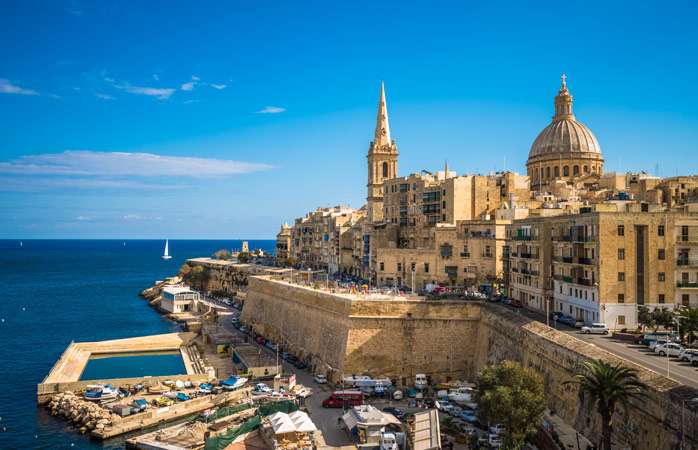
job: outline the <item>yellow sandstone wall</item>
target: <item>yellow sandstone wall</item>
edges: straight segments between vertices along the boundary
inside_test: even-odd
[[[261,277],[251,277],[249,294],[242,313],[242,321],[253,326],[257,332],[277,342],[283,339],[294,354],[311,359],[317,371],[328,371],[337,380],[341,375],[366,374],[392,378],[403,384],[413,385],[414,373],[426,373],[435,380],[462,379],[474,381],[479,371],[488,364],[507,359],[517,361],[538,371],[544,378],[549,408],[593,441],[601,434],[598,416],[586,402],[580,402],[576,387],[567,384],[584,360],[595,358],[626,364],[638,369],[642,379],[652,387],[644,401],[634,401],[628,413],[621,411],[614,417],[614,442],[621,448],[648,450],[677,448],[679,431],[686,430],[685,449],[698,449],[698,414],[684,407],[686,401],[698,396],[698,392],[602,350],[595,346],[517,314],[500,305],[458,301],[359,301]]]

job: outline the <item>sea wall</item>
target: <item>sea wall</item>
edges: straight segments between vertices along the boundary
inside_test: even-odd
[[[511,359],[533,368],[543,376],[549,408],[593,441],[601,435],[598,415],[585,399],[581,401],[576,386],[567,384],[585,360],[598,358],[635,367],[651,389],[642,401],[633,401],[628,411],[620,410],[614,418],[615,430],[613,439],[617,448],[648,450],[676,448],[682,430],[686,437],[684,449],[698,449],[698,414],[686,406],[687,401],[698,396],[698,392],[571,336],[524,317],[500,305],[458,301],[363,300],[290,284],[265,277],[250,277],[249,294],[242,313],[242,321],[250,325],[259,333],[277,342],[284,341],[293,354],[310,359],[317,370],[327,370],[335,379],[351,373],[393,377],[399,384],[413,384],[414,373],[426,373],[435,381],[454,379],[474,380],[478,372],[488,364]]]

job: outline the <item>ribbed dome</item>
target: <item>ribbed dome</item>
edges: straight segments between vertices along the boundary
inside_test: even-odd
[[[600,146],[596,138],[590,130],[583,124],[573,119],[566,118],[561,120],[554,121],[543,130],[534,141],[529,153],[529,158],[551,155],[561,153],[576,153],[580,152],[601,154]]]
[[[562,84],[555,99],[555,114],[551,123],[536,138],[529,152],[529,158],[555,156],[573,153],[591,153],[598,154],[601,158],[601,148],[595,136],[585,125],[577,121],[572,110],[573,99],[567,88],[565,75],[562,76]]]

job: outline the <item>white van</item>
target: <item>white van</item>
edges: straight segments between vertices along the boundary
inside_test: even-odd
[[[428,385],[427,378],[425,374],[416,374],[415,379],[415,388],[421,390],[425,389]]]

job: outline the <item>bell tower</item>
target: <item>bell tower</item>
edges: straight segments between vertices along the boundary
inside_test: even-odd
[[[383,181],[397,177],[398,150],[395,141],[391,139],[384,85],[381,81],[380,94],[374,139],[370,144],[367,157],[368,161],[368,192],[367,196],[368,220],[373,223],[377,223],[383,221]]]

